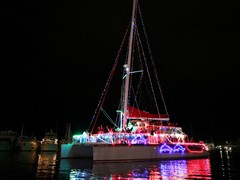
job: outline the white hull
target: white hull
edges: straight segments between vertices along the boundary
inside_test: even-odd
[[[58,150],[58,144],[41,144],[40,149],[41,147],[41,151],[48,151],[57,152]]]
[[[108,161],[125,161],[129,160],[134,161],[148,160],[167,159],[179,159],[184,158],[182,159],[189,158],[202,158],[207,157],[209,156],[209,152],[205,150],[202,151],[204,152],[194,152],[188,153],[190,152],[180,153],[182,152],[176,153],[160,153],[159,150],[160,145],[130,145],[132,146],[124,145],[114,145],[116,146],[110,145],[94,145],[93,148],[93,159],[95,162]]]
[[[93,145],[91,144],[85,143],[87,144],[74,144],[68,143],[70,144],[61,144],[61,158],[92,158],[93,156]]]

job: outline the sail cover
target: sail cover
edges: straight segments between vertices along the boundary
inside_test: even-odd
[[[142,111],[134,107],[128,106],[128,119],[142,119],[157,120],[161,120],[168,121],[169,119],[169,117],[165,114],[152,114],[148,112],[144,111]]]

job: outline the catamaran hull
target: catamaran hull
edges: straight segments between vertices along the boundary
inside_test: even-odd
[[[170,159],[201,158],[206,158],[209,156],[209,152],[206,150],[201,151],[197,152],[166,152],[160,152],[160,145],[130,145],[132,146],[124,145],[94,145],[93,148],[93,158],[94,162],[109,161],[125,161],[129,160],[134,161],[148,160],[165,159]]]
[[[92,144],[74,144],[68,143],[70,144],[61,144],[61,158],[92,158],[93,156],[93,148]]]

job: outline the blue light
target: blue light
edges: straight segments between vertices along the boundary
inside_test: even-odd
[[[161,146],[160,145],[159,152],[162,153],[167,153],[171,154],[172,153],[181,153],[179,152],[184,153],[186,149],[182,146],[178,144],[177,144],[172,147],[168,145],[165,143]]]

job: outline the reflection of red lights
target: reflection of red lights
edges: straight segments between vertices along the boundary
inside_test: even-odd
[[[189,160],[188,162],[187,169],[188,177],[196,179],[202,178],[200,179],[211,179],[211,169],[210,160],[208,159],[192,159],[194,160]]]
[[[105,175],[105,177],[103,178],[109,179],[110,176],[112,180],[124,179],[127,180],[138,178],[136,179],[148,179],[152,180],[161,179],[211,179],[211,168],[209,159],[190,159],[188,160],[175,160],[153,161],[136,162],[126,163],[112,163],[94,164],[94,174],[99,176]]]

